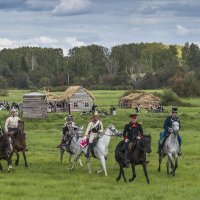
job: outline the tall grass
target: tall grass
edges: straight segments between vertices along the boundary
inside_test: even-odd
[[[6,162],[2,161],[4,170],[0,175],[0,199],[13,200],[17,199],[32,200],[40,199],[43,200],[90,199],[106,199],[119,200],[123,199],[146,200],[186,200],[199,199],[200,187],[200,176],[199,172],[200,164],[199,145],[200,141],[199,128],[199,119],[200,121],[199,107],[194,107],[190,108],[184,107],[179,107],[179,114],[181,118],[182,126],[180,133],[183,139],[183,145],[182,149],[186,158],[180,158],[176,176],[167,175],[165,166],[166,158],[163,162],[160,174],[157,171],[158,164],[157,147],[157,142],[159,133],[162,129],[164,120],[168,113],[145,113],[144,109],[138,116],[138,121],[142,121],[144,131],[151,134],[153,151],[147,158],[150,162],[148,165],[148,170],[150,181],[148,186],[141,166],[136,166],[136,172],[137,176],[134,182],[126,185],[122,179],[119,183],[115,180],[119,172],[119,168],[114,158],[114,151],[116,145],[122,138],[113,138],[110,143],[107,163],[108,177],[105,177],[101,174],[96,174],[94,171],[100,168],[100,162],[95,159],[91,159],[91,167],[94,174],[88,174],[85,164],[85,157],[81,157],[85,166],[81,167],[77,164],[75,171],[70,171],[70,165],[68,161],[68,155],[65,153],[63,164],[60,163],[59,154],[59,150],[55,147],[59,144],[61,136],[61,127],[64,123],[64,118],[67,113],[50,113],[47,119],[37,120],[24,119],[26,135],[29,141],[27,141],[28,148],[27,157],[29,168],[25,169],[23,160],[21,155],[19,166],[13,168],[13,172],[8,174],[6,171]],[[118,105],[119,98],[125,91],[102,91],[92,91],[96,98],[95,103],[100,108],[109,109],[111,105]],[[111,123],[115,125],[118,129],[122,131],[125,125],[129,120],[129,114],[135,112],[131,109],[123,109],[117,108],[117,115],[101,118],[105,127]],[[75,120],[79,125],[84,125],[84,131],[91,116],[81,116],[79,112],[74,112]],[[8,113],[4,111],[0,111],[0,121],[4,123]],[[23,91],[15,91],[16,98],[19,99],[23,96]],[[127,179],[131,177],[131,168],[125,170]],[[13,94],[10,90],[9,94]],[[165,108],[170,110],[170,107]]]

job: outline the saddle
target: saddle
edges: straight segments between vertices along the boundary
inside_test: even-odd
[[[123,143],[125,143],[123,139],[117,146],[117,148],[120,152],[125,153],[125,144]],[[134,147],[133,148],[135,149],[137,145],[137,141],[139,140],[132,140],[134,141],[130,141],[129,144],[128,148],[130,149],[130,148],[133,144]]]

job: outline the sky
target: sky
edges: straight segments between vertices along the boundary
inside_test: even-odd
[[[4,48],[16,48],[24,46],[56,48],[62,48],[65,56],[68,54],[68,50],[74,47],[85,46],[93,44],[99,45],[110,48],[116,45],[133,43],[160,42],[166,44],[177,44],[184,45],[186,42],[200,44],[200,0],[0,0],[0,50]]]

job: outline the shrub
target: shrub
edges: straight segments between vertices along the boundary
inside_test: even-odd
[[[166,105],[164,106],[173,105],[180,105],[181,101],[177,94],[171,89],[164,89],[163,93],[161,97],[161,104]]]

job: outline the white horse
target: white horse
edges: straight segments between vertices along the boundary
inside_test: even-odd
[[[63,156],[65,151],[69,153],[69,161],[72,165],[72,156],[75,154],[77,146],[83,138],[83,127],[78,127],[78,125],[76,130],[75,130],[70,143],[69,148],[65,148],[67,147],[65,145],[61,145],[60,148],[60,158],[61,164],[63,160]],[[82,162],[80,158],[79,161],[79,162],[82,167]]]
[[[179,122],[175,121],[172,124],[172,129],[171,133],[167,139],[166,140],[164,144],[164,153],[160,153],[159,156],[159,164],[158,171],[160,171],[160,168],[162,160],[165,156],[166,154],[168,157],[168,159],[166,164],[167,170],[168,175],[169,173],[169,163],[170,163],[172,171],[172,175],[175,176],[175,171],[178,166],[178,158],[179,148],[178,138],[179,126]],[[174,157],[175,164],[173,163],[173,159]]]
[[[118,131],[112,124],[105,129],[102,135],[99,139],[95,147],[94,148],[94,155],[93,157],[97,158],[100,160],[102,167],[102,169],[97,171],[97,173],[105,172],[104,173],[106,177],[107,175],[106,164],[105,160],[108,153],[108,147],[110,142],[111,136],[122,136],[122,132]],[[85,156],[86,155],[88,146],[84,147],[82,147],[79,145],[77,145],[76,152],[76,157],[71,167],[71,170],[74,170],[76,162],[82,154],[83,152]],[[90,163],[90,157],[86,159],[88,160],[86,162],[89,173],[93,173],[91,172]]]

